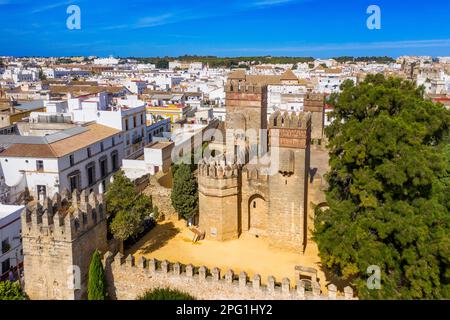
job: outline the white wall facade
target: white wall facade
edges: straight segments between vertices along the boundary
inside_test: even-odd
[[[1,280],[8,279],[9,267],[16,267],[19,262],[20,265],[23,261],[22,243],[20,239],[21,231],[21,213],[25,206],[17,206],[0,204],[0,276]]]

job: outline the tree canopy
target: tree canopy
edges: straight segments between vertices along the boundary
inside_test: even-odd
[[[0,284],[0,300],[25,300],[27,299],[26,295],[22,292],[20,285],[18,282],[5,281],[1,281]]]
[[[106,296],[105,279],[104,271],[99,251],[95,250],[92,257],[89,269],[88,286],[88,300],[105,300]]]
[[[198,187],[196,179],[192,173],[190,165],[182,163],[173,168],[174,171],[173,176],[173,186],[171,196],[171,201],[173,206],[178,213],[186,220],[190,219],[194,215],[198,213]]]
[[[110,229],[115,238],[124,241],[138,234],[143,230],[145,218],[150,216],[152,209],[151,198],[145,195],[137,192],[132,181],[126,177],[122,170],[115,174],[113,183],[111,183],[106,193],[106,197],[107,210],[111,220]]]
[[[318,244],[322,263],[329,268],[339,277],[349,281],[356,287],[359,297],[365,299],[429,299],[450,298],[450,156],[449,135],[450,113],[443,106],[424,99],[422,87],[416,88],[413,83],[396,78],[387,79],[380,75],[370,75],[359,86],[348,80],[343,85],[341,94],[332,96],[330,102],[334,107],[332,124],[325,130],[329,140],[330,168],[327,178],[329,186],[326,193],[329,210],[316,210],[314,237]],[[370,290],[367,285],[367,268],[373,265],[381,269],[381,290]]]

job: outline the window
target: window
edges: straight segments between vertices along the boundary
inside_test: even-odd
[[[4,274],[9,271],[10,267],[10,260],[9,258],[7,259],[6,260],[2,262],[2,274]]]
[[[107,176],[108,174],[107,157],[105,156],[99,160],[100,168],[100,172],[101,178],[103,178]]]
[[[44,169],[44,165],[43,160],[37,160],[36,163],[36,170],[39,171],[43,171]]]
[[[38,193],[38,200],[43,200],[45,199],[46,195],[46,186],[44,185],[37,185],[36,189]],[[41,198],[42,196],[42,199]]]
[[[133,120],[134,128],[138,127],[137,126],[137,119],[136,115],[133,116]]]
[[[104,151],[104,145],[102,141],[100,144],[101,153],[102,152]]]
[[[128,131],[129,129],[129,124],[128,119],[125,119],[125,131]]]
[[[119,152],[115,151],[111,153],[112,169],[114,171],[118,170],[118,153]]]
[[[112,146],[115,146],[115,137],[112,137]]]
[[[74,166],[75,161],[74,160],[74,155],[71,155],[69,156],[70,166]]]
[[[79,170],[77,170],[68,175],[68,178],[70,190],[72,192],[75,190],[80,190],[80,181],[81,181],[80,177],[81,175]]]
[[[253,208],[256,208],[256,201],[254,201],[253,204]]]
[[[88,146],[87,151],[87,155],[89,159],[92,155],[92,154],[91,150]]]
[[[141,114],[140,117],[140,121],[142,126],[144,123],[144,114]]]
[[[95,184],[96,179],[95,174],[95,164],[93,161],[86,166],[87,175],[88,179],[88,185],[90,186],[94,184]]]
[[[1,245],[1,249],[2,253],[3,254],[7,253],[11,248],[10,243],[9,245],[9,240],[7,237],[6,239],[2,241]]]

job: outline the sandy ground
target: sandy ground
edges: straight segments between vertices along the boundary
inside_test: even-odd
[[[223,242],[219,242],[211,240],[204,240],[196,243],[192,242],[193,235],[183,221],[164,221],[158,225],[139,242],[126,253],[133,253],[136,258],[143,255],[147,258],[152,258],[187,264],[191,263],[195,266],[205,266],[211,269],[217,267],[221,269],[222,275],[230,268],[237,274],[245,270],[251,279],[256,272],[261,275],[263,284],[267,282],[267,276],[273,275],[278,283],[285,277],[290,278],[291,284],[296,285],[295,265],[313,267],[317,269],[320,283],[325,291],[326,282],[324,274],[320,270],[320,262],[315,244],[311,244],[304,254],[282,248],[277,248],[270,246],[268,240],[263,238],[257,238],[249,234],[243,234],[239,239]]]
[[[295,270],[295,265],[301,265],[307,267],[315,267],[318,271],[318,276],[323,292],[326,292],[327,279],[321,268],[317,245],[310,240],[305,253],[271,246],[268,239],[260,238],[244,233],[239,239],[223,242],[204,240],[196,243],[192,243],[193,235],[186,226],[184,221],[168,220],[159,224],[125,254],[133,254],[137,258],[141,256],[185,264],[192,264],[196,266],[205,266],[210,269],[217,267],[221,269],[222,275],[230,268],[237,274],[244,270],[252,280],[255,273],[261,274],[263,284],[267,282],[267,277],[271,275],[275,277],[277,282],[281,282],[284,277],[289,277],[293,286],[297,282]],[[328,167],[328,156],[326,150],[312,150],[311,159],[311,167],[318,176],[323,176]],[[310,201],[315,201],[315,192],[309,192]],[[314,187],[310,183],[310,188]]]

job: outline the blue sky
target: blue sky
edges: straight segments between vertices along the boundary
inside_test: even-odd
[[[450,0],[369,0],[206,0],[202,1],[184,0],[130,0],[126,1],[106,0],[0,0],[0,55],[74,56],[78,55],[121,56],[174,56],[186,54],[229,56],[250,55],[301,56],[325,57],[347,55],[387,55],[395,57],[403,54],[442,55],[450,55]],[[66,27],[67,7],[73,3],[81,8],[81,30],[70,30]],[[367,7],[376,3],[381,9],[381,30],[370,30],[366,27]]]

